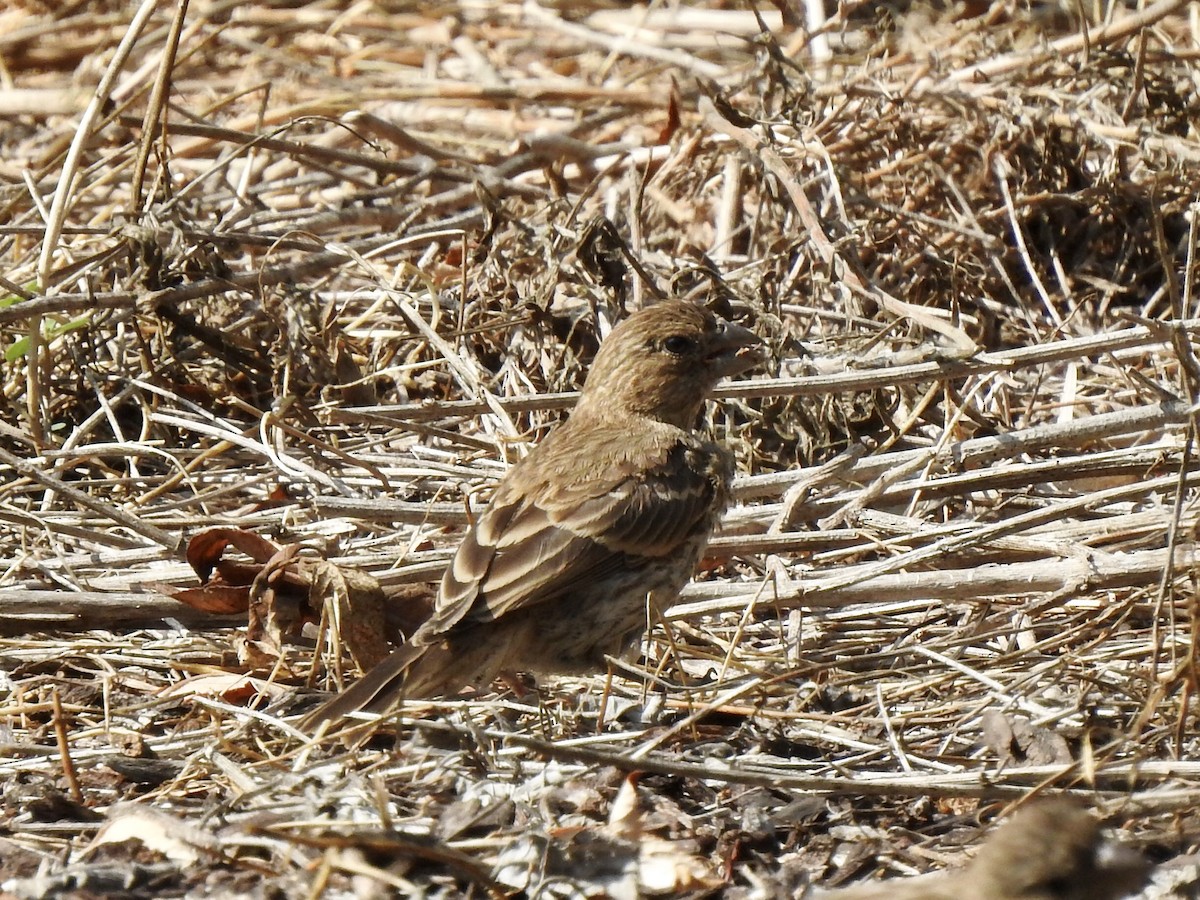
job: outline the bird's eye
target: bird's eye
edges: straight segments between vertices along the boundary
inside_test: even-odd
[[[683,335],[673,335],[663,340],[663,346],[665,350],[674,355],[681,355],[686,353],[693,349],[694,343],[692,339]]]
[[[1041,886],[1045,891],[1047,896],[1056,897],[1069,897],[1072,893],[1072,888],[1076,886],[1071,879],[1066,876],[1059,876],[1045,881]]]

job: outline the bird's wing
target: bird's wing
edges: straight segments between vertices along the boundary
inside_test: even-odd
[[[422,639],[435,639],[459,621],[485,622],[516,610],[547,603],[619,570],[633,570],[675,553],[700,530],[707,531],[717,492],[722,489],[719,466],[695,466],[696,450],[679,441],[654,466],[621,476],[617,481],[598,479],[592,491],[575,490],[562,492],[506,490],[512,482],[504,483],[471,533],[463,540],[443,580],[437,610],[422,629]]]

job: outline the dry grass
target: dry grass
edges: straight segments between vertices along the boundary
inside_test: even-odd
[[[632,885],[639,844],[604,824],[624,771],[642,771],[643,826],[734,896],[786,896],[800,884],[918,871],[953,860],[978,817],[1034,789],[1075,789],[1163,855],[1186,848],[1197,829],[1196,528],[1199,514],[1190,411],[1200,391],[1195,274],[1200,32],[1188,3],[1163,1],[1136,15],[1117,4],[885,5],[846,2],[815,36],[763,3],[762,26],[750,12],[573,4],[191,4],[175,35],[175,8],[77,4],[53,12],[30,0],[0,14],[0,303],[6,408],[0,427],[2,666],[0,875],[25,896],[70,896],[70,878],[132,878],[125,896],[503,892],[558,895]],[[567,408],[600,336],[621,313],[664,294],[702,298],[771,339],[771,372],[726,389],[713,426],[739,453],[739,500],[707,568],[620,678],[553,683],[540,699],[494,696],[409,707],[397,733],[356,749],[307,744],[291,727],[297,691],[314,677],[312,646],[290,645],[277,669],[248,672],[236,660],[237,631],[162,598],[155,586],[195,583],[179,546],[203,526],[233,525],[401,584],[435,580],[465,521],[464,499],[482,490]],[[89,846],[101,825],[107,838],[172,834],[168,847]],[[609,869],[584,865],[602,845]]]

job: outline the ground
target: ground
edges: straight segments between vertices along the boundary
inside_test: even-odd
[[[1195,304],[1200,27],[1189,4],[915,3],[757,4],[356,3],[44,4],[23,0],[0,11],[0,340],[5,348],[0,480],[0,891],[19,897],[615,896],[679,892],[765,898],[961,865],[995,816],[1039,793],[1072,792],[1155,862],[1191,851],[1197,835],[1196,482],[1190,412],[1200,389]],[[302,712],[420,612],[461,532],[503,470],[567,412],[601,336],[627,311],[669,294],[705,302],[768,340],[769,364],[721,390],[707,425],[739,458],[735,502],[693,583],[632,657],[595,676],[409,706],[357,742],[315,741],[294,727]],[[345,652],[331,650],[320,610],[340,610]]]

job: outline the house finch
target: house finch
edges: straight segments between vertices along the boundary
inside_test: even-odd
[[[646,631],[648,596],[655,607],[670,602],[688,581],[727,502],[734,461],[728,451],[694,433],[704,401],[721,378],[748,370],[759,361],[757,336],[689,302],[667,301],[642,309],[617,326],[599,349],[573,414],[505,475],[484,512],[460,544],[441,582],[434,612],[412,637],[345,691],[306,717],[305,726],[339,720],[356,710],[385,711],[403,697],[446,695],[520,670],[542,675],[603,671],[606,654],[618,653]]]
[[[1138,891],[1146,880],[1149,865],[1137,851],[1103,839],[1096,819],[1072,801],[1059,798],[1038,802],[1017,813],[988,839],[970,864],[960,871],[902,879],[892,879],[874,884],[812,894],[812,900],[1116,900]]]

